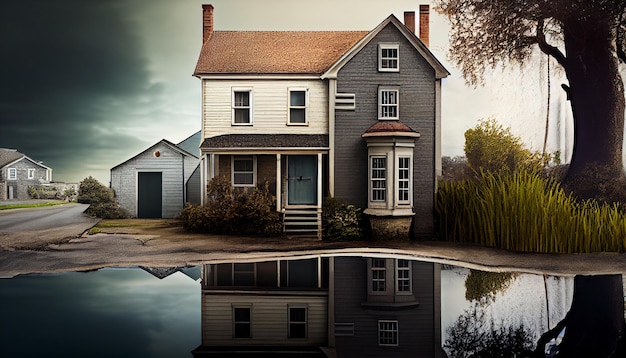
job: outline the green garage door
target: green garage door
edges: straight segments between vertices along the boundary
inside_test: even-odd
[[[138,209],[137,216],[140,218],[162,218],[162,172],[138,172]]]

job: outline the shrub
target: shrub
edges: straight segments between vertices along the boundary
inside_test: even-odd
[[[80,203],[91,204],[85,212],[90,215],[106,219],[116,219],[127,218],[130,216],[128,212],[119,206],[111,189],[103,185],[91,176],[80,182],[77,200]]]
[[[344,203],[336,199],[328,197],[324,200],[322,216],[322,236],[324,240],[358,240],[363,238],[362,219],[362,214],[361,209],[355,207],[355,206]]]
[[[459,317],[455,323],[446,330],[448,337],[444,345],[449,357],[454,358],[464,358],[468,357],[477,358],[508,357],[525,356],[533,348],[533,337],[530,331],[522,325],[515,327],[501,327],[497,329],[494,327],[493,322],[487,322],[485,315],[485,311],[476,303]]]
[[[228,177],[220,176],[212,179],[207,186],[207,194],[208,202],[202,206],[189,205],[181,212],[180,218],[188,231],[220,234],[266,236],[275,236],[282,233],[282,219],[281,214],[275,211],[274,200],[269,191],[269,183],[265,182],[262,186],[252,189],[232,189]]]
[[[514,274],[510,272],[491,272],[476,270],[470,270],[470,272],[466,278],[465,283],[466,292],[465,297],[467,301],[476,301],[482,304],[486,304],[494,301],[497,293],[505,291],[508,288],[514,277]]]
[[[480,179],[472,181],[468,180],[457,183],[441,183],[436,196],[435,208],[439,224],[439,236],[446,240],[472,243],[518,251],[562,253],[626,252],[626,218],[623,208],[617,204],[602,204],[595,201],[577,201],[572,195],[568,195],[555,180],[544,178],[540,173],[522,171],[512,174],[481,173]]]

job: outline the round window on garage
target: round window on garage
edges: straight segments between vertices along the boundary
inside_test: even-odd
[[[160,151],[158,151],[158,150],[154,152],[154,156],[158,158],[158,156],[159,158],[161,154]]]

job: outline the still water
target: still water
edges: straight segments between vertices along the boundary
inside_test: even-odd
[[[81,272],[22,275],[0,281],[0,357],[183,357],[222,356],[264,351],[266,357],[285,353],[294,356],[381,357],[404,356],[443,357],[453,349],[450,339],[458,339],[459,326],[464,329],[462,336],[489,330],[522,328],[534,345],[541,335],[564,318],[572,304],[574,278],[526,274],[485,274],[465,268],[394,257],[333,257],[311,256],[280,260],[212,263],[198,267],[159,269],[133,267]]]

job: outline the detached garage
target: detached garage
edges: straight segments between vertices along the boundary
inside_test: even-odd
[[[179,144],[174,144],[164,139],[135,156],[111,169],[111,187],[114,191],[120,206],[127,210],[134,216],[140,218],[173,218],[182,210],[187,202],[198,204],[200,191],[199,182],[199,160],[197,156],[184,149],[194,147],[188,143],[197,140],[196,148],[199,147],[199,136],[194,135]]]

